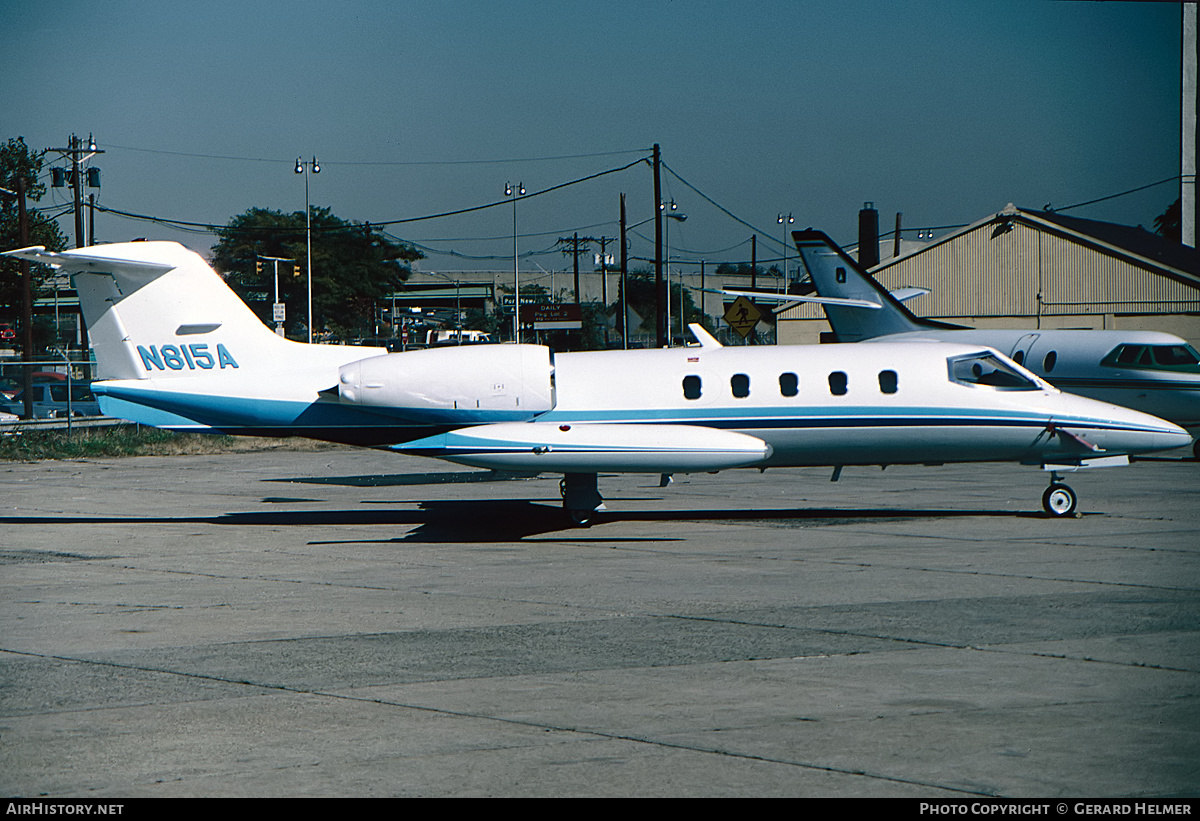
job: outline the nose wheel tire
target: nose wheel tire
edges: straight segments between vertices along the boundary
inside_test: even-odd
[[[1075,493],[1069,486],[1059,483],[1054,483],[1049,486],[1044,493],[1042,499],[1043,508],[1047,514],[1053,517],[1063,517],[1074,513],[1077,505],[1077,497]]]

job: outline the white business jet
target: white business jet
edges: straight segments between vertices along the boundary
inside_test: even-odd
[[[385,349],[305,344],[283,339],[264,326],[201,257],[175,242],[133,242],[53,253],[33,247],[8,254],[56,267],[73,280],[96,355],[98,380],[91,384],[105,414],[171,430],[261,435],[295,435],[392,449],[490,469],[563,473],[563,505],[577,523],[585,523],[603,506],[596,482],[599,472],[657,473],[708,472],[737,467],[833,466],[835,479],[843,466],[992,461],[1023,462],[1055,471],[1042,503],[1052,516],[1074,512],[1077,496],[1057,479],[1057,471],[1128,461],[1128,455],[1183,446],[1191,440],[1183,429],[1152,416],[1061,392],[1008,358],[979,344],[841,345],[725,348],[696,325],[697,347],[555,354],[544,346],[525,344],[455,347],[389,354]]]
[[[825,234],[811,229],[792,233],[801,259],[817,293],[810,296],[776,296],[775,300],[788,302],[811,301],[820,302],[839,342],[919,339],[988,346],[999,350],[1064,391],[1140,410],[1170,420],[1196,433],[1200,430],[1200,354],[1184,340],[1171,334],[1150,331],[970,329],[915,317],[903,304],[905,298],[928,292],[923,289],[904,289],[890,294]],[[1200,441],[1194,445],[1200,458]],[[760,299],[771,295],[753,294]]]

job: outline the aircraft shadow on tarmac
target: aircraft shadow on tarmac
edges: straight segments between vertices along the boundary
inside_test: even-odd
[[[1041,512],[984,510],[800,509],[724,509],[720,510],[678,509],[643,511],[606,510],[598,512],[589,528],[573,527],[560,506],[544,501],[514,500],[429,500],[379,503],[372,509],[343,510],[279,509],[233,512],[212,516],[151,517],[98,515],[54,516],[0,516],[0,525],[99,524],[155,525],[160,524],[200,524],[285,527],[388,526],[413,528],[401,535],[373,540],[313,540],[313,544],[362,543],[488,543],[511,542],[555,533],[553,541],[626,542],[680,540],[672,537],[628,536],[605,538],[604,525],[626,522],[714,521],[719,522],[773,522],[798,528],[879,521],[903,521],[978,517],[997,518],[1041,518]],[[263,503],[309,504],[315,500],[268,498]]]

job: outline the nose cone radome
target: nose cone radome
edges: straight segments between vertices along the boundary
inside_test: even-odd
[[[1079,434],[1110,454],[1135,454],[1175,449],[1190,446],[1194,438],[1187,430],[1171,422],[1152,415],[1120,406],[1071,396],[1072,410],[1079,414]],[[1062,426],[1069,429],[1074,427],[1075,423],[1063,420]]]

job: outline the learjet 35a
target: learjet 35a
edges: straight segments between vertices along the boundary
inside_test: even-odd
[[[176,243],[155,241],[105,245],[55,253],[32,247],[9,254],[56,267],[73,280],[96,355],[97,380],[91,384],[105,414],[171,430],[278,436],[293,435],[377,447],[499,470],[563,473],[563,506],[577,523],[586,523],[602,506],[596,474],[709,472],[738,467],[833,466],[835,479],[843,466],[1006,461],[1058,470],[1128,461],[1128,455],[1184,446],[1192,440],[1183,429],[1153,416],[1061,392],[1003,355],[982,345],[938,343],[723,347],[699,326],[692,326],[700,346],[652,350],[557,353],[533,343],[453,347],[390,354],[384,349],[301,343],[282,338],[263,325],[200,256]],[[1054,480],[1042,499],[1048,513],[1062,516],[1076,509],[1074,491]]]

